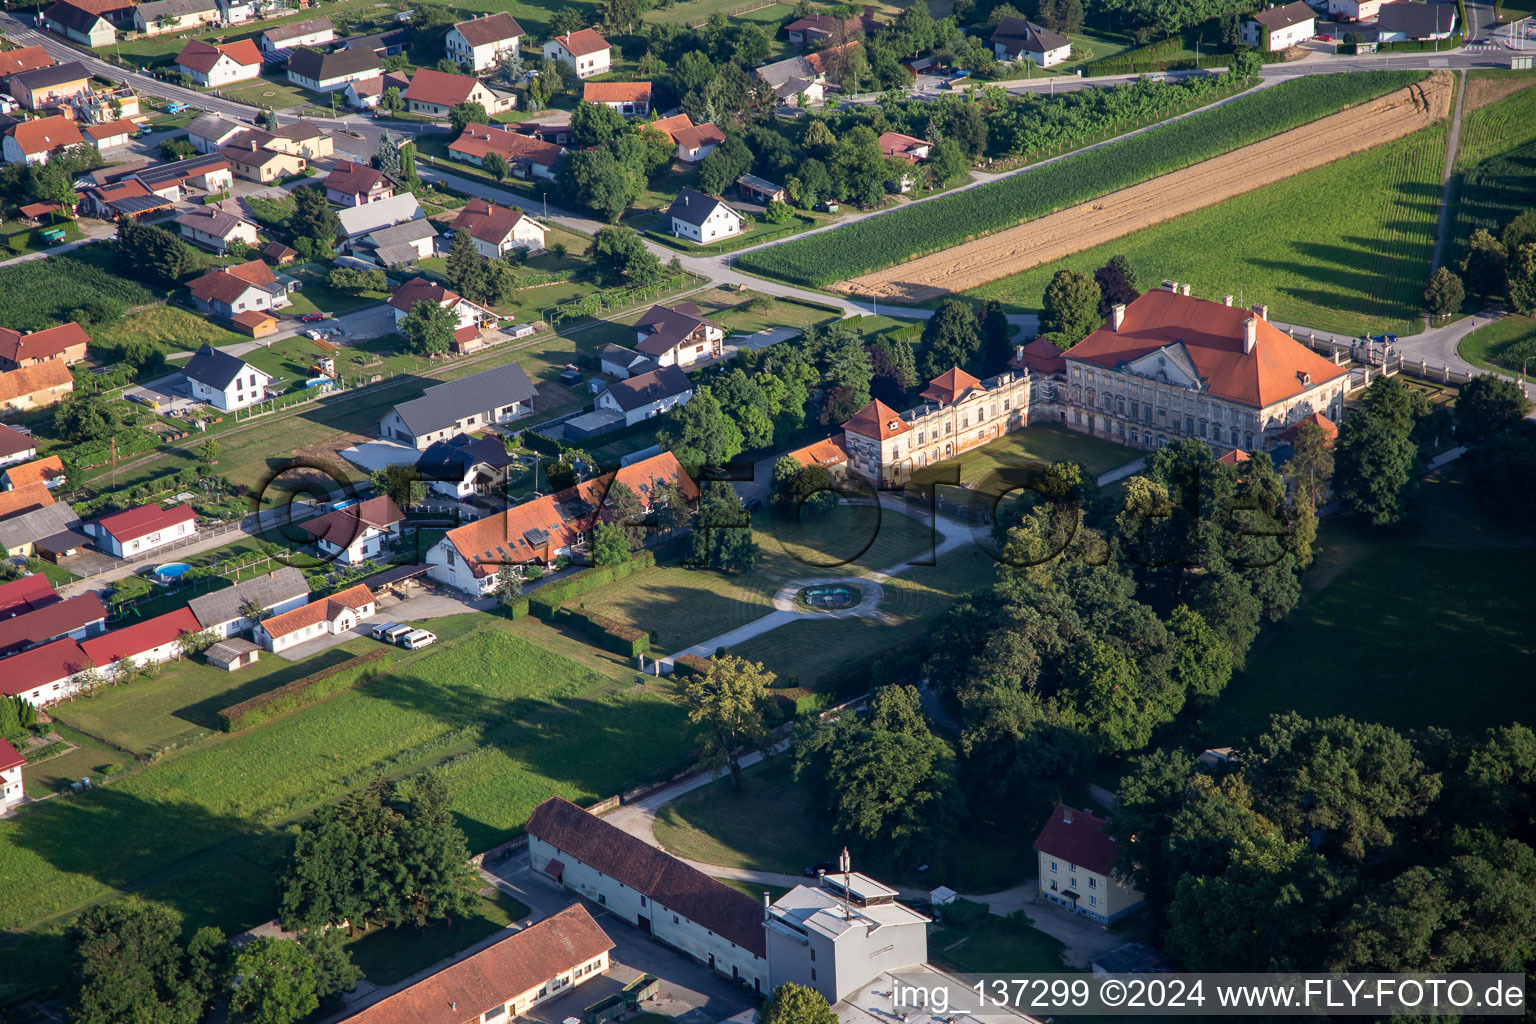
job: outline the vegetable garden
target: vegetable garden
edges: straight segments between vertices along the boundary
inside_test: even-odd
[[[1236,99],[1214,110],[984,186],[865,219],[832,231],[745,254],[734,264],[742,270],[806,286],[821,287],[1030,221],[1046,214],[1225,153],[1412,84],[1425,76],[1420,71],[1374,71],[1300,78]]]

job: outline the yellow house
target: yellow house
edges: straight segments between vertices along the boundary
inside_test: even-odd
[[[1041,898],[1106,925],[1111,924],[1141,906],[1145,900],[1141,894],[1121,881],[1115,873],[1118,850],[1116,840],[1105,831],[1108,821],[1061,803],[1033,842],[1038,858],[1039,893]]]
[[[301,173],[307,168],[307,162],[303,157],[266,148],[253,140],[241,146],[236,139],[232,144],[221,147],[220,154],[227,160],[234,175],[247,180],[266,183],[282,180]],[[259,134],[248,131],[247,135]]]

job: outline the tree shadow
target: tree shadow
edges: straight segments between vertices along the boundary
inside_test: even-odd
[[[215,730],[221,729],[218,713],[227,708],[291,682],[350,659],[352,655],[336,647],[296,663],[290,663],[275,672],[250,678],[233,688],[175,709],[170,712],[172,716],[199,727]],[[279,656],[266,654],[274,659]]]

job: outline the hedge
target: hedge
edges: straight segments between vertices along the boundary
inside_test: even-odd
[[[224,709],[218,715],[224,732],[238,732],[260,724],[280,715],[317,702],[333,694],[360,684],[386,671],[393,662],[393,651],[379,649],[283,685],[251,699]]]
[[[681,677],[707,675],[711,668],[711,660],[692,654],[683,654],[673,658],[674,676]]]
[[[546,455],[558,458],[561,454],[561,445],[552,438],[527,427],[521,433],[521,442],[523,446]]]
[[[642,551],[634,555],[629,561],[616,565],[586,569],[554,582],[542,586],[529,597],[530,611],[535,616],[549,621],[558,618],[559,607],[567,601],[613,582],[623,579],[655,564],[654,554],[649,551]]]
[[[567,614],[574,618],[584,619],[588,638],[604,649],[631,657],[649,653],[649,635],[638,629],[607,618],[567,609]]]

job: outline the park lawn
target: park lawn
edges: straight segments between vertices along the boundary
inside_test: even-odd
[[[692,569],[677,565],[658,565],[568,602],[571,607],[627,624],[654,636],[653,650],[659,654],[679,651],[753,621],[772,611],[771,599],[779,581],[757,570],[749,573],[730,575],[707,569]]]
[[[374,928],[348,939],[346,946],[367,980],[376,985],[395,984],[503,930],[529,914],[529,908],[511,895],[497,889],[488,894],[479,894],[473,911],[451,923],[437,922],[421,930],[408,925],[397,928]]]
[[[743,770],[743,790],[735,791],[725,777],[673,800],[660,808],[655,819],[655,834],[664,849],[673,855],[711,865],[799,875],[811,863],[835,859],[833,841],[827,837],[825,816],[810,805],[804,790],[792,777],[792,757],[782,753]],[[764,827],[765,823],[801,823],[799,828]]]
[[[166,352],[193,352],[205,344],[219,347],[250,341],[247,337],[236,334],[208,319],[196,315],[180,307],[161,305],[129,313],[112,323],[91,325],[90,332],[93,347],[116,349],[131,342],[147,342]]]
[[[1536,319],[1510,314],[1473,331],[1458,343],[1458,354],[1468,361],[1484,369],[1495,370],[1501,369],[1519,373],[1529,368],[1527,362],[1536,363]]]
[[[349,658],[344,651],[333,649],[297,664],[272,655],[236,672],[227,672],[190,659],[165,665],[155,677],[120,686],[105,687],[92,696],[78,698],[49,710],[55,719],[82,731],[144,756],[185,745],[219,731],[218,711]]]
[[[963,929],[938,926],[930,933],[929,947],[932,958],[941,965],[963,973],[993,973],[1006,972],[1013,976],[1042,973],[1064,973],[1074,971],[1062,958],[1063,945],[1060,941],[1033,927],[1026,918],[989,915]]]
[[[757,526],[759,545],[766,551],[777,553],[787,560],[773,565],[777,575],[786,580],[828,574],[883,572],[930,560],[935,546],[941,539],[932,524],[905,514],[889,498],[883,507],[841,503],[830,512],[798,522],[767,516],[758,516]]]
[[[1190,282],[1195,293],[1208,298],[1239,291],[1245,303],[1267,303],[1272,319],[1350,336],[1386,331],[1402,334],[1418,333],[1425,270],[1433,248],[1444,159],[1445,126],[1435,125],[1396,141],[1071,256],[977,287],[964,294],[979,299],[999,298],[1010,311],[1038,311],[1045,286],[1056,272],[1065,268],[1090,273],[1116,254],[1128,255],[1144,283],[1164,278]],[[1364,179],[1376,185],[1363,193],[1355,186]],[[1328,197],[1350,195],[1349,202],[1332,202]]]
[[[1100,60],[1118,55],[1135,46],[1135,42],[1127,38],[1111,38],[1097,32],[1090,28],[1085,27],[1076,32],[1068,33],[1068,37],[1072,43],[1072,58],[1069,63],[1085,61]]]

